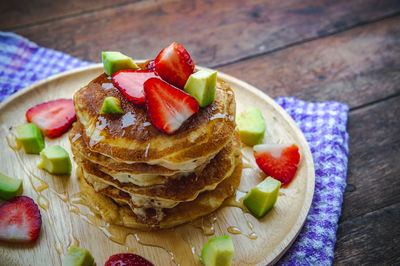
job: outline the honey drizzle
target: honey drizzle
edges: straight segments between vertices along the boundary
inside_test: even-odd
[[[217,220],[217,218],[212,214],[210,215],[201,217],[189,223],[193,226],[198,228],[202,230],[203,234],[208,235],[206,236],[214,235],[215,231],[215,230],[214,226]]]
[[[250,233],[248,234],[244,234],[240,228],[236,226],[229,226],[227,229],[228,232],[232,234],[241,234],[246,236],[250,239],[254,240],[258,238],[258,236],[254,230],[254,227],[252,223],[251,223],[245,213],[249,213],[248,209],[244,206],[243,201],[244,198],[246,194],[247,193],[239,190],[236,190],[235,194],[226,200],[222,206],[223,207],[235,207],[240,209],[248,227],[250,229]]]

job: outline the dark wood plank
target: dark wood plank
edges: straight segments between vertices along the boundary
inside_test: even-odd
[[[400,92],[400,15],[392,18],[352,29],[339,34],[309,42],[269,54],[218,68],[222,71],[246,81],[273,97],[282,96],[293,96],[311,101],[320,101],[335,100],[347,103],[351,107],[359,106]]]
[[[263,0],[248,1],[236,0],[224,0],[220,1],[143,1],[123,6],[96,12],[90,15],[83,15],[21,29],[16,31],[41,45],[59,50],[89,61],[100,61],[100,50],[119,50],[136,58],[153,58],[161,48],[174,41],[181,42],[189,51],[198,65],[214,66],[239,60],[250,56],[254,56],[312,38],[316,38],[395,14],[400,11],[400,4],[398,0],[381,1],[377,0],[353,1],[343,0],[335,1],[323,0],[313,1],[291,0],[285,1],[275,0],[267,2]]]
[[[375,211],[364,216],[349,220],[339,225],[337,236],[337,242],[335,248],[335,252],[334,265],[400,265],[400,228],[399,224],[400,218],[400,203]]]
[[[386,206],[400,202],[400,180],[399,176],[400,170],[399,156],[400,152],[400,96],[350,112],[348,126],[348,131],[350,135],[350,144],[349,163],[347,181],[348,186],[344,195],[344,200],[341,218],[341,221],[356,217]]]
[[[132,2],[128,0],[115,0],[111,1],[107,0],[56,0],[58,1],[50,0],[25,0],[11,1],[5,0],[0,2],[0,28],[4,30],[12,30],[19,27],[28,26],[37,23],[42,23],[47,21],[66,17],[84,13],[89,11],[100,10],[105,8],[123,4],[124,3]]]

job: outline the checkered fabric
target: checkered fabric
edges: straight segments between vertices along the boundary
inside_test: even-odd
[[[293,98],[279,98],[275,99],[291,116],[303,132],[308,142],[314,159],[316,180],[313,202],[304,226],[296,241],[278,263],[280,265],[328,265],[332,264],[336,234],[346,182],[346,178],[348,155],[348,136],[346,129],[348,110],[346,105],[336,102],[312,103],[303,101]],[[16,34],[0,31],[0,102],[12,94],[34,82],[63,71],[91,64],[60,52],[38,46],[34,43]]]

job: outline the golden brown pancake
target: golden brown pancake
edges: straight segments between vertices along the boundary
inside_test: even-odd
[[[95,192],[92,186],[87,183],[84,178],[79,178],[80,184],[80,188],[93,210],[103,217],[107,222],[132,228],[145,229],[155,229],[170,228],[193,220],[209,213],[217,209],[223,202],[227,198],[231,196],[238,187],[240,183],[242,168],[241,158],[238,164],[231,176],[226,179],[222,182],[213,190],[201,193],[195,200],[178,204],[176,207],[169,209],[164,209],[164,216],[162,220],[157,219],[157,215],[155,210],[149,209],[144,211],[144,215],[136,215],[127,204],[124,204],[125,200],[129,200],[127,194],[123,195],[124,199],[118,199],[119,204],[110,198],[100,193]],[[81,176],[80,169],[78,169],[78,176]]]
[[[190,201],[195,199],[199,193],[205,190],[212,190],[218,184],[231,175],[237,164],[240,154],[240,142],[236,133],[234,139],[223,148],[200,173],[192,173],[186,176],[180,178],[168,179],[164,184],[149,186],[140,186],[130,183],[121,183],[98,169],[97,165],[85,160],[78,162],[82,169],[84,177],[90,182],[94,180],[105,183],[131,195],[139,196],[147,198],[177,202]]]
[[[94,163],[99,170],[111,176],[115,179],[121,182],[129,182],[141,186],[147,186],[166,182],[166,177],[171,178],[177,178],[189,172],[185,171],[171,170],[161,166],[155,165],[150,165],[143,163],[133,163],[129,164],[116,161],[111,158],[98,153],[92,152],[87,148],[86,144],[81,136],[82,125],[78,122],[77,122],[70,131],[69,136],[71,144],[71,149],[75,159],[81,161],[86,160]],[[196,171],[201,171],[204,165],[194,170]]]
[[[156,129],[150,122],[145,108],[131,103],[115,88],[108,88],[113,85],[104,73],[84,87],[77,91],[74,95],[75,108],[78,119],[83,124],[82,137],[90,151],[102,154],[120,162],[131,163],[144,163],[163,166],[169,169],[185,171],[191,171],[208,161],[225,146],[231,138],[235,127],[235,99],[232,91],[225,83],[217,82],[216,99],[210,106],[201,109],[190,118],[174,134],[166,134]],[[125,113],[121,115],[111,114],[99,114],[104,99],[110,96],[118,98]]]

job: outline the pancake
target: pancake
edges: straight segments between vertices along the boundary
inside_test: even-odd
[[[81,136],[82,125],[78,122],[77,122],[70,131],[69,137],[71,144],[71,150],[75,158],[80,161],[86,160],[95,164],[98,169],[123,183],[129,182],[141,186],[147,186],[166,182],[166,177],[172,178],[175,177],[179,177],[188,172],[186,171],[171,170],[161,166],[155,165],[150,165],[143,163],[138,163],[128,164],[116,161],[111,158],[98,153],[92,152],[87,148],[86,144]],[[202,170],[200,166],[199,170]]]
[[[169,179],[163,184],[150,186],[140,186],[130,183],[122,183],[110,176],[99,170],[96,165],[86,160],[77,162],[82,168],[83,175],[87,181],[95,186],[94,182],[100,182],[105,183],[114,187],[118,190],[125,192],[132,196],[152,199],[171,204],[177,202],[192,201],[202,192],[206,190],[213,190],[218,184],[231,175],[233,171],[238,163],[240,155],[240,142],[236,133],[234,139],[225,146],[210,162],[200,173],[191,173],[187,176],[179,178]],[[96,188],[100,192],[103,190]]]
[[[220,183],[214,190],[203,192],[193,201],[181,203],[170,209],[164,209],[164,214],[161,220],[155,210],[149,209],[143,211],[141,215],[135,214],[129,206],[121,199],[115,201],[108,197],[100,193],[95,192],[92,186],[88,184],[81,174],[80,167],[78,170],[78,174],[81,191],[92,210],[102,217],[107,222],[132,228],[145,229],[158,229],[169,228],[194,220],[199,217],[206,215],[217,209],[223,202],[226,198],[230,197],[239,186],[242,170],[242,164],[240,158],[239,163],[236,167],[231,176]]]
[[[166,134],[156,129],[149,121],[145,108],[131,103],[115,88],[104,73],[84,87],[77,91],[74,95],[74,101],[75,109],[78,119],[83,124],[82,137],[90,151],[101,154],[123,163],[143,163],[162,166],[171,170],[191,171],[206,163],[218,153],[228,142],[231,138],[235,127],[235,100],[232,90],[223,82],[217,82],[216,99],[210,106],[200,109],[195,115],[190,118],[173,134]],[[110,96],[118,98],[125,113],[124,115],[106,114],[99,114],[104,99]]]

